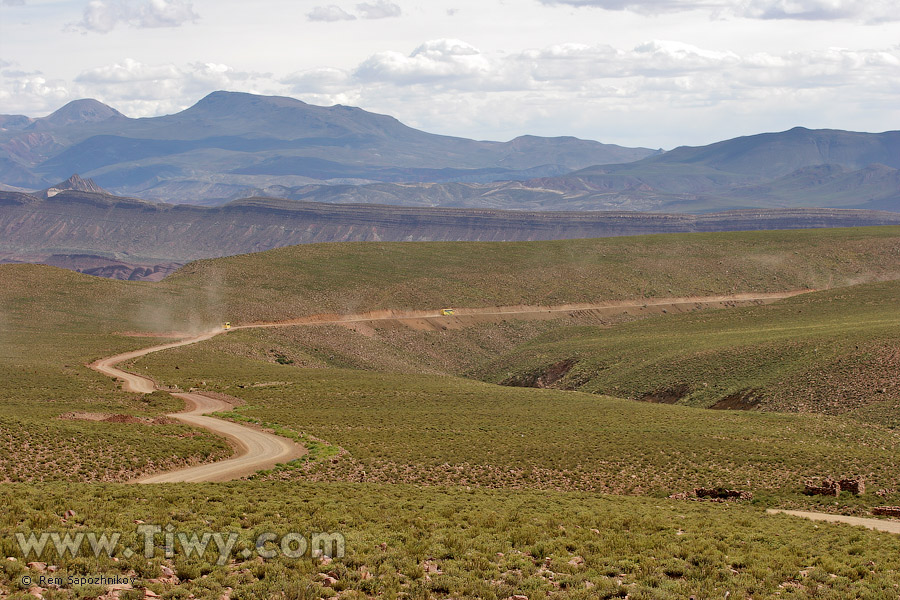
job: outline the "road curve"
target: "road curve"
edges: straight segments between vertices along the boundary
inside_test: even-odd
[[[892,521],[870,518],[857,517],[824,513],[791,510],[773,509],[766,509],[767,514],[785,514],[817,521],[821,521],[833,523],[843,523],[891,533],[900,534],[900,521]]]
[[[185,423],[204,428],[226,437],[236,449],[235,457],[219,461],[136,479],[136,483],[223,481],[241,478],[253,473],[302,456],[307,450],[288,439],[232,422],[204,415],[231,408],[227,403],[197,393],[172,393],[186,402],[187,409],[169,416]],[[457,309],[452,317],[441,315],[441,310],[395,311],[388,310],[346,315],[324,314],[283,321],[254,323],[233,327],[232,330],[242,329],[367,322],[375,321],[429,319],[455,319],[478,316],[487,317],[533,318],[550,314],[563,314],[589,310],[612,312],[663,306],[696,308],[772,302],[813,290],[795,290],[786,292],[708,296],[704,297],[663,298],[549,306],[523,306]],[[122,382],[124,390],[137,393],[151,393],[158,388],[150,378],[120,370],[116,365],[152,353],[201,342],[223,333],[222,328],[177,341],[128,352],[97,360],[88,367]]]
[[[230,409],[231,404],[196,393],[173,393],[173,395],[184,400],[187,406],[185,411],[168,415],[186,424],[204,428],[227,438],[235,449],[235,455],[227,459],[136,479],[135,483],[211,482],[234,480],[250,475],[257,471],[274,467],[278,463],[282,463],[298,458],[306,453],[306,449],[290,440],[270,433],[225,420],[206,416],[207,414]],[[118,369],[116,365],[151,353],[205,341],[224,331],[217,330],[174,342],[128,352],[99,360],[89,365],[92,369],[121,381],[125,390],[138,393],[150,393],[158,389],[151,379]]]
[[[151,353],[196,343],[210,339],[221,331],[211,331],[200,335],[183,339],[178,341],[128,352],[95,361],[87,366],[114,379],[121,380],[126,391],[141,393],[151,393],[157,389],[155,383],[149,378],[133,374],[119,369],[114,365],[130,360],[144,356]]]
[[[282,463],[298,458],[307,452],[292,441],[266,432],[254,429],[233,422],[203,415],[232,408],[228,403],[195,393],[175,393],[174,396],[184,399],[190,408],[187,411],[169,415],[187,424],[208,429],[228,438],[237,451],[234,457],[212,463],[204,464],[138,479],[136,483],[209,482],[227,481],[251,475],[259,470],[273,467],[276,463]]]

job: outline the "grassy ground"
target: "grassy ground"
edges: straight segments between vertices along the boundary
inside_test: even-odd
[[[75,480],[121,479],[225,454],[221,440],[160,418],[178,407],[169,395],[130,395],[83,366],[95,358],[160,342],[149,333],[201,330],[224,321],[281,319],[328,311],[534,304],[825,287],[900,276],[900,228],[665,236],[528,244],[359,244],[307,246],[193,264],[161,284],[115,282],[33,265],[0,265],[0,480],[67,480],[0,484],[0,591],[24,598],[25,559],[17,556],[13,531],[122,531],[132,542],[137,520],[185,529],[241,531],[241,550],[258,531],[339,530],[347,535],[349,556],[330,564],[282,559],[216,564],[207,558],[47,559],[64,574],[134,573],[165,597],[298,598],[505,598],[516,593],[536,597],[724,598],[795,598],[898,597],[897,536],[762,515],[761,507],[775,505],[859,512],[874,504],[900,503],[895,401],[888,381],[882,398],[854,405],[854,419],[816,415],[705,411],[689,407],[644,404],[592,394],[495,386],[445,374],[504,378],[548,365],[564,336],[594,353],[597,330],[570,323],[486,324],[469,331],[415,332],[384,330],[374,338],[340,328],[231,333],[205,344],[146,357],[136,365],[165,382],[218,390],[245,400],[233,416],[282,428],[318,445],[313,460],[264,473],[257,481],[215,485],[132,486],[71,483]],[[749,308],[723,330],[726,312],[653,319],[686,338],[668,346],[698,349],[716,339],[720,349],[747,338],[734,380],[724,364],[710,375],[732,384],[743,376],[762,381],[783,361],[817,350],[832,360],[803,364],[832,369],[836,375],[794,389],[836,390],[861,366],[874,378],[896,373],[894,358],[878,349],[893,347],[890,287],[874,285],[865,297],[846,290],[799,309],[810,319],[794,323],[785,313]],[[795,493],[803,478],[816,475],[866,475],[872,495],[825,502]],[[598,494],[610,491],[658,496],[716,483],[755,491],[754,502],[732,505]],[[636,323],[603,330],[601,337],[624,331],[634,357],[659,343]],[[775,325],[778,348],[800,334],[800,355],[763,346],[759,322]],[[45,597],[97,598],[104,589],[45,590]],[[839,362],[855,341],[863,348],[856,366]],[[72,413],[112,415],[105,421],[63,418]],[[532,356],[500,355],[509,347],[531,348]],[[163,563],[173,568],[179,580],[159,580]],[[830,331],[814,335],[816,318]],[[847,304],[859,309],[841,323]]]
[[[124,592],[123,598],[141,598],[145,587],[166,598],[350,598],[443,598],[501,600],[518,593],[530,598],[589,599],[603,598],[664,599],[702,598],[895,599],[899,594],[900,537],[841,525],[824,525],[784,516],[767,516],[755,507],[575,493],[321,483],[246,483],[133,487],[102,485],[0,485],[0,501],[10,509],[0,514],[0,555],[20,558],[0,563],[0,586],[13,592],[9,600],[33,598],[20,585],[22,575],[38,575],[25,564],[13,534],[49,531],[122,533],[122,546],[138,550],[132,558],[59,558],[53,548],[40,557],[60,575],[136,575],[138,592]],[[238,553],[253,546],[261,532],[310,534],[317,531],[344,534],[347,554],[328,565],[311,558],[245,559]],[[153,559],[144,558],[136,523],[175,527],[178,532],[238,532],[233,559],[218,567],[216,552],[188,558],[176,541],[174,558],[164,558],[159,535]],[[46,598],[95,598],[104,589],[92,587],[65,588],[43,592]]]
[[[216,345],[237,343],[251,332],[239,331],[209,342],[139,359],[133,370],[153,375],[160,382],[185,388],[200,386],[241,398],[246,404],[237,410],[243,416],[316,436],[344,449],[350,454],[339,460],[296,471],[288,470],[271,476],[365,481],[593,490],[606,492],[666,494],[717,485],[743,488],[790,491],[814,475],[866,475],[875,488],[900,489],[900,434],[873,425],[816,415],[705,411],[687,407],[650,404],[580,393],[497,386],[455,377],[380,373],[334,369],[308,369],[245,358],[219,350]]]
[[[181,322],[167,322],[188,329],[191,320],[200,317],[200,311],[188,308],[191,301],[150,285],[106,280],[48,267],[29,265],[4,265],[0,270],[0,405],[0,481],[21,481],[51,479],[80,480],[121,480],[145,473],[159,471],[231,454],[222,439],[158,417],[181,407],[179,401],[164,393],[148,397],[120,392],[109,379],[86,368],[85,364],[99,357],[158,342],[158,338],[128,337],[116,332],[152,331],[163,317],[180,314]],[[105,420],[60,418],[85,412],[104,416]],[[171,315],[161,315],[171,307]]]
[[[592,327],[561,328],[519,346],[475,371],[487,380],[529,386],[552,365],[570,359],[572,368],[553,386],[632,398],[708,407],[721,403],[733,408],[762,408],[768,410],[849,414],[896,429],[900,413],[900,281],[861,285],[799,296],[770,305],[648,319],[607,329]]]
[[[685,296],[832,287],[865,281],[900,278],[900,227],[877,228],[663,235],[529,243],[347,243],[296,246],[255,254],[191,263],[166,280],[165,285],[174,290],[203,286],[215,294],[230,321],[272,320],[323,312],[352,313],[375,309],[432,309],[445,306],[477,307],[522,304],[553,304],[647,297]]]
[[[173,407],[166,403],[146,404],[138,396],[119,392],[111,382],[83,367],[98,357],[157,342],[134,334],[197,331],[231,320],[280,319],[319,312],[471,305],[546,303],[740,291],[766,291],[845,283],[858,279],[878,279],[898,274],[899,228],[658,236],[520,244],[333,244],[306,246],[192,264],[160,284],[110,281],[36,265],[0,265],[0,420],[0,480],[56,478],[107,479],[122,477],[220,455],[226,448],[205,433],[191,438],[180,425],[71,421],[58,418],[72,412],[91,412],[153,420]],[[510,343],[521,343],[546,330],[540,326],[484,326],[470,336],[459,332],[451,342],[453,358],[438,345],[425,353],[420,338],[392,347],[402,335],[385,341],[379,354],[345,347],[336,355],[334,346],[306,353],[311,363],[443,373],[466,373]],[[173,441],[164,450],[153,440],[159,436]],[[75,457],[87,447],[91,457]]]

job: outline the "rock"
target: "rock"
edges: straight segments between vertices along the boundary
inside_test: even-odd
[[[73,510],[66,510],[64,514],[65,519],[66,518],[70,518],[76,516],[76,512]]]
[[[585,562],[583,558],[584,557],[576,556],[574,557],[568,561],[568,564],[572,566],[582,566]]]
[[[144,594],[145,598],[158,598],[159,596],[158,594],[153,591],[149,589],[144,589]]]
[[[166,566],[162,566],[161,568],[161,572],[164,577],[171,577],[175,575],[174,571],[170,568]]]
[[[30,562],[25,565],[30,569],[37,572],[42,573],[46,571],[47,567],[46,563],[40,562]]]
[[[529,600],[528,596],[524,595],[517,594],[509,597],[505,600]]]
[[[323,586],[328,587],[334,587],[334,586],[338,581],[337,579],[331,576],[327,575],[326,574],[323,578],[322,576],[322,582]]]
[[[33,587],[29,588],[28,592],[32,597],[43,599],[43,591],[46,591],[42,588],[34,586],[36,587]]]

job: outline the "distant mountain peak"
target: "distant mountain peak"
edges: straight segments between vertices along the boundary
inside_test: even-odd
[[[50,198],[63,191],[70,190],[95,193],[104,194],[110,194],[99,186],[91,179],[84,179],[76,173],[64,181],[42,191],[40,195],[45,198]]]
[[[187,110],[199,110],[213,112],[227,113],[255,109],[263,106],[282,107],[303,107],[308,105],[300,100],[293,98],[281,96],[267,96],[248,93],[219,90],[211,93],[201,99]]]
[[[36,120],[35,125],[51,125],[57,127],[71,124],[84,123],[93,123],[105,121],[114,118],[128,118],[117,110],[95,99],[81,99],[70,102],[46,117]]]

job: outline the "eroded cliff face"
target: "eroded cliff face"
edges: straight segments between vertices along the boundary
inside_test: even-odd
[[[178,265],[195,259],[225,256],[305,243],[345,241],[527,241],[603,237],[658,233],[835,227],[900,224],[900,213],[833,209],[797,209],[749,210],[700,215],[625,212],[528,212],[475,209],[420,208],[353,204],[324,204],[255,197],[215,208],[159,204],[89,192],[63,190],[46,199],[15,192],[0,192],[0,259],[19,262],[44,262],[102,276],[129,279],[161,278]]]

